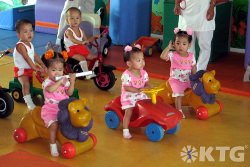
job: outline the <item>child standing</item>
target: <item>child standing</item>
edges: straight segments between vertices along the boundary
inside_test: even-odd
[[[33,45],[31,42],[34,36],[32,25],[32,24],[29,20],[23,19],[17,21],[15,26],[17,34],[19,40],[17,43],[13,53],[14,63],[14,76],[18,79],[22,86],[22,91],[24,100],[27,105],[28,109],[31,110],[35,108],[35,104],[33,102],[31,98],[30,91],[30,80],[32,79],[32,75],[33,71],[36,71],[45,72],[47,68],[46,67],[43,63],[39,56],[35,53]],[[35,66],[35,62],[39,64],[40,66],[41,67]]]
[[[190,84],[189,77],[190,75],[195,73],[196,71],[196,62],[195,57],[193,53],[188,52],[189,47],[190,49],[192,38],[192,32],[191,30],[183,31],[177,28],[175,28],[174,33],[175,33],[174,37],[174,41],[173,45],[171,40],[168,46],[164,49],[160,57],[164,60],[167,61],[171,61],[170,73],[170,77],[168,81],[171,87],[173,92],[172,96],[175,97],[175,106],[183,115],[183,119],[185,116],[182,111],[181,105],[182,103],[182,96],[184,96],[184,93],[185,89],[190,88]],[[170,51],[173,47],[174,46],[175,51]]]
[[[49,58],[45,58],[46,62],[47,63],[45,63],[48,69],[48,77],[42,84],[44,97],[45,99],[45,103],[42,108],[41,111],[41,117],[44,121],[46,126],[49,128],[50,132],[50,151],[52,156],[59,156],[59,155],[56,143],[56,135],[58,127],[57,120],[57,114],[59,110],[58,108],[58,104],[61,100],[66,99],[73,94],[75,81],[75,74],[70,74],[70,81],[66,78],[61,78],[61,79],[57,81],[56,78],[57,77],[63,76],[64,66],[65,61],[60,53],[52,52],[48,53],[54,55],[47,57]]]
[[[90,59],[91,60],[97,57],[96,55],[92,54],[89,50],[85,45],[89,43],[90,42],[84,32],[79,26],[81,22],[81,12],[77,7],[72,7],[67,10],[66,15],[66,20],[69,25],[69,28],[65,31],[64,38],[64,43],[69,56],[79,61],[79,65],[81,66],[83,72],[84,71],[88,71],[88,67],[86,59]],[[93,73],[92,75],[86,76],[86,78],[90,78],[95,76]]]
[[[125,139],[129,139],[132,137],[129,131],[128,127],[132,113],[133,109],[135,105],[138,100],[146,99],[148,98],[145,93],[141,92],[141,88],[149,87],[148,83],[149,79],[147,72],[143,69],[145,65],[144,56],[140,46],[138,45],[133,46],[135,47],[127,46],[125,47],[124,52],[124,60],[128,67],[128,69],[124,71],[121,77],[122,82],[121,95],[121,99],[122,109],[125,110],[125,113],[123,121],[123,136]]]

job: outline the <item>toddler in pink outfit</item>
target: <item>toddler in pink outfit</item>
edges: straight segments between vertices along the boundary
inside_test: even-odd
[[[42,108],[41,111],[41,117],[44,121],[45,125],[49,128],[50,132],[50,147],[51,155],[54,156],[59,156],[59,155],[56,143],[56,135],[58,127],[57,120],[57,114],[59,110],[58,108],[58,104],[61,100],[66,99],[73,94],[74,88],[75,78],[75,74],[70,74],[70,81],[66,78],[62,78],[58,80],[56,80],[56,76],[57,77],[63,76],[64,66],[65,61],[64,61],[63,57],[60,53],[54,52],[49,52],[46,54],[52,54],[51,56],[45,57],[46,62],[45,63],[48,69],[48,77],[42,84],[44,97],[45,99],[45,103]]]
[[[134,47],[130,46],[126,46],[124,50],[124,60],[128,67],[128,69],[124,71],[121,77],[122,82],[121,95],[121,99],[122,109],[125,110],[125,113],[123,121],[123,136],[125,139],[129,139],[132,137],[129,131],[128,127],[133,110],[134,107],[137,101],[141,100],[146,99],[148,98],[145,93],[141,92],[141,88],[142,89],[146,87],[150,87],[148,83],[149,79],[147,72],[143,69],[145,65],[144,56],[140,46],[139,45],[135,45]]]
[[[191,74],[196,72],[196,62],[195,57],[193,53],[188,52],[189,47],[190,49],[192,38],[192,32],[191,30],[183,31],[177,28],[176,27],[174,31],[175,33],[173,45],[171,40],[168,46],[164,49],[160,57],[165,61],[169,61],[169,59],[171,63],[170,72],[170,77],[168,81],[171,87],[173,92],[172,96],[175,97],[175,105],[177,109],[183,113],[181,108],[182,100],[182,96],[184,96],[184,91],[191,86],[190,84],[189,77]],[[170,51],[173,47],[174,46],[175,51]],[[183,114],[183,118],[185,118],[185,115]]]

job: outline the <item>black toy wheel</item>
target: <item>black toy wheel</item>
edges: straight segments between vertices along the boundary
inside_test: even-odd
[[[14,89],[12,92],[12,97],[16,102],[20,103],[24,103],[23,94],[21,89]]]
[[[14,108],[14,102],[12,98],[9,94],[5,92],[1,92],[0,95],[0,118],[5,118],[7,117],[13,112]]]
[[[104,90],[108,90],[114,86],[116,79],[114,73],[111,71],[102,71],[102,72],[97,74],[97,76],[93,79],[95,84],[99,89]]]
[[[162,51],[162,44],[163,44],[162,40],[158,39],[160,40],[158,41],[156,47],[157,45],[157,51],[161,53]]]
[[[44,101],[45,101],[42,95],[40,94],[38,94],[34,96],[33,95],[32,99],[35,105],[38,106],[43,106],[44,105]]]
[[[110,36],[108,34],[106,37],[108,40],[108,47],[110,47],[112,43],[112,40]]]
[[[108,47],[110,47],[108,45],[110,44],[107,43],[103,46],[102,55],[105,59],[108,55],[108,51],[109,51]]]
[[[153,47],[146,47],[144,52],[145,56],[151,57],[152,55],[152,51],[153,53],[152,48]]]

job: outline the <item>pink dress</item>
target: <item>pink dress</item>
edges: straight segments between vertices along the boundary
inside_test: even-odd
[[[47,92],[45,89],[46,87],[54,84],[55,82],[47,78],[42,84],[43,92],[45,100],[45,104],[43,106],[41,110],[41,117],[44,121],[46,126],[49,127],[53,122],[57,121],[57,114],[59,110],[58,108],[58,104],[61,100],[69,98],[69,97],[66,93],[67,89],[68,89],[70,84],[68,80],[65,84],[65,85],[59,87],[56,91],[52,92]]]
[[[122,82],[121,95],[121,100],[122,108],[123,110],[129,108],[134,107],[137,101],[139,100],[148,99],[147,95],[146,94],[142,92],[136,93],[125,91],[124,86],[131,86],[135,88],[143,88],[145,87],[145,83],[148,82],[149,78],[147,73],[145,70],[141,69],[140,72],[140,77],[137,77],[132,74],[129,70],[124,71],[121,77]]]
[[[173,97],[179,96],[183,96],[184,95],[184,91],[188,88],[190,88],[190,82],[189,77],[191,74],[192,67],[196,64],[196,61],[194,56],[192,53],[188,53],[188,57],[184,57],[180,56],[177,52],[170,52],[168,55],[171,62],[170,73],[169,83],[172,89],[173,93]]]

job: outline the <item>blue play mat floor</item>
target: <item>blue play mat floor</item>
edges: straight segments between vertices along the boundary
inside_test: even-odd
[[[56,40],[56,35],[54,34],[50,34],[35,32],[33,41],[32,42],[34,46],[35,50],[35,52],[39,54],[41,56],[45,51],[45,47],[47,43],[48,42],[50,41],[54,43]],[[8,48],[14,48],[16,43],[17,43],[18,39],[15,31],[6,30],[2,29],[0,29],[0,51],[4,50]]]

